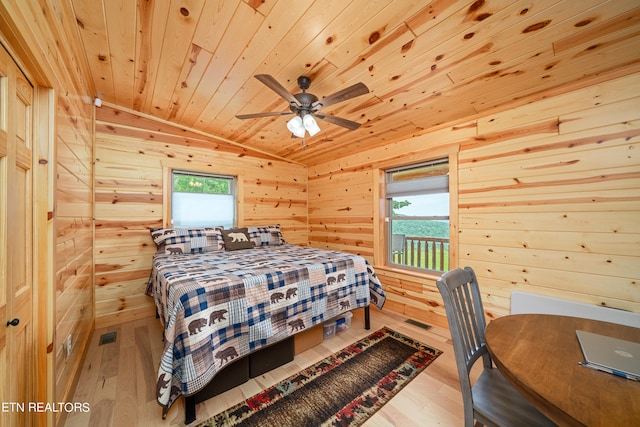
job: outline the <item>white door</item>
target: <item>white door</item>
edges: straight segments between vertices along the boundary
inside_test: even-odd
[[[32,316],[33,283],[32,252],[33,213],[32,208],[32,116],[33,88],[3,46],[0,50],[0,323],[0,400],[1,404],[0,423],[9,426],[29,426],[33,424],[33,419],[29,412],[28,403],[33,402],[34,390],[34,350]]]

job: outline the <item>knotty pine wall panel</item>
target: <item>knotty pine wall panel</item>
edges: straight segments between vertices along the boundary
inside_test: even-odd
[[[56,146],[55,224],[56,234],[54,263],[55,279],[55,341],[54,352],[55,392],[57,401],[67,401],[82,360],[84,348],[88,343],[93,326],[94,307],[93,290],[93,121],[92,105],[82,102],[81,97],[72,97],[61,94],[58,98]],[[69,335],[72,339],[72,354],[66,355],[66,340]]]
[[[375,223],[373,208],[383,209],[376,190],[381,178],[374,173],[390,166],[415,163],[436,157],[448,147],[457,151],[458,169],[455,178],[458,190],[457,216],[451,219],[458,227],[457,266],[472,266],[478,275],[487,316],[492,319],[509,313],[511,291],[520,290],[639,312],[640,305],[640,157],[640,74],[634,74],[467,122],[451,124],[409,139],[359,152],[309,168],[309,241],[312,246],[334,248],[365,255],[373,262],[388,295],[385,310],[396,311],[425,322],[446,325],[442,301],[435,285],[436,275],[410,274],[384,266],[381,232],[383,217]]]
[[[144,316],[154,316],[155,308],[152,299],[144,294],[156,247],[151,238],[149,229],[163,226],[163,168],[171,168],[238,175],[241,183],[238,218],[240,225],[254,225],[281,224],[285,239],[290,243],[307,244],[307,171],[304,166],[267,156],[258,152],[250,153],[240,147],[180,129],[165,123],[104,106],[97,110],[95,162],[95,277],[96,327],[120,323]]]
[[[313,190],[309,192],[309,223],[310,235],[309,239],[312,246],[331,250],[344,250],[357,253],[370,259],[373,257],[373,239],[371,224],[373,220],[373,207],[370,196],[373,190],[372,174],[370,170],[346,170],[339,173],[310,177],[310,182],[314,181]]]

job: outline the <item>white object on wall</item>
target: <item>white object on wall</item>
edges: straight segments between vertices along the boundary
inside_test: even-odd
[[[640,313],[633,312],[568,300],[544,295],[539,295],[521,291],[513,291],[511,294],[511,314],[531,314],[529,313],[563,315],[575,317],[592,319],[636,327],[640,327]]]

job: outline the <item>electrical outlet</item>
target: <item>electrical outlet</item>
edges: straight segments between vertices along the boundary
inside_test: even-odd
[[[66,342],[65,350],[67,358],[71,353],[72,349],[72,336],[70,335],[68,335],[66,341]]]

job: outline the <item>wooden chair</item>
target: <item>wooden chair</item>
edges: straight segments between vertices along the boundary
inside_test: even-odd
[[[471,267],[448,271],[436,282],[443,299],[453,344],[463,398],[465,426],[470,427],[474,425],[474,419],[486,426],[554,426],[556,425],[525,400],[523,396],[513,388],[498,370],[493,368],[492,360],[487,348],[485,336],[486,323],[476,275]],[[476,361],[482,357],[484,369],[472,387],[469,374]]]

